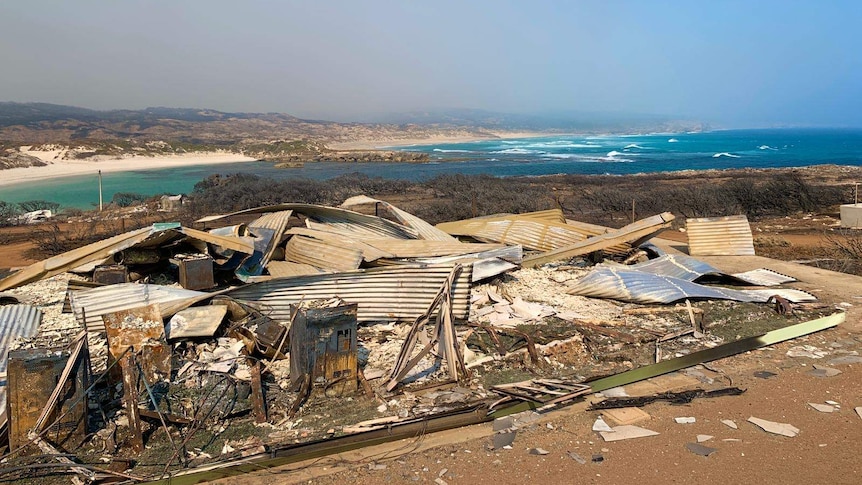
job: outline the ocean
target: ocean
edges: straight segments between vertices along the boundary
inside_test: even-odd
[[[104,201],[109,202],[115,192],[131,192],[149,195],[164,193],[190,193],[197,182],[212,174],[251,173],[274,179],[303,178],[322,180],[353,172],[375,177],[415,180],[424,180],[444,173],[487,174],[498,176],[534,176],[569,173],[584,174],[627,174],[687,170],[792,167],[825,164],[862,165],[862,130],[838,129],[772,129],[768,130],[733,130],[696,133],[624,135],[562,135],[537,138],[501,139],[462,143],[397,147],[401,150],[424,152],[430,156],[431,162],[418,164],[376,163],[309,163],[300,168],[276,169],[268,162],[246,162],[233,164],[207,165],[103,174]],[[40,199],[56,202],[62,206],[89,209],[98,205],[98,188],[95,166],[93,175],[30,182],[0,188],[0,201],[15,202]]]

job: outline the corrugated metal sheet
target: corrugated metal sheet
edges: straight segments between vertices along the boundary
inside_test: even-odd
[[[434,264],[449,263],[460,263],[465,266],[472,265],[472,276],[471,280],[473,283],[516,269],[523,258],[523,252],[521,246],[505,246],[501,248],[476,253],[461,255],[445,256],[429,258],[418,258],[410,261],[382,259],[378,262],[383,265],[411,264],[416,263]]]
[[[791,301],[811,301],[812,295],[796,290],[737,290],[703,285],[677,278],[652,274],[644,272],[604,267],[597,267],[573,285],[568,293],[589,297],[610,299],[643,304],[668,304],[688,298],[717,299],[764,303],[771,295],[780,294],[788,296]]]
[[[603,251],[627,242],[636,243],[649,239],[669,226],[675,217],[669,211],[660,214],[642,219],[618,229],[613,230],[604,234],[590,237],[582,241],[537,255],[525,258],[521,265],[527,267],[533,267],[553,261],[568,259],[601,250]]]
[[[455,241],[455,238],[418,217],[400,209],[388,202],[371,198],[364,195],[348,198],[341,207],[347,208],[358,205],[371,204],[380,204],[393,214],[400,223],[417,231],[418,237],[425,240],[448,241]]]
[[[732,276],[740,280],[756,286],[773,286],[797,281],[797,279],[787,275],[782,274],[766,268],[761,268],[746,272],[733,274]]]
[[[268,213],[291,210],[306,217],[308,227],[313,227],[310,223],[314,223],[355,234],[370,237],[392,237],[404,239],[414,239],[418,237],[415,230],[388,220],[343,209],[325,206],[309,204],[287,203],[250,209],[227,214],[210,216],[202,218],[197,221],[202,223],[214,221],[224,218],[239,215]]]
[[[262,255],[261,262],[261,267],[266,267],[271,260],[274,253],[279,244],[283,241],[289,222],[289,220],[294,212],[290,210],[265,214],[249,223],[249,227],[256,229],[264,229],[271,230],[273,235]]]
[[[148,284],[126,283],[106,286],[89,290],[71,292],[70,301],[73,313],[78,321],[85,325],[88,331],[104,332],[104,325],[101,317],[105,314],[141,307],[156,303],[161,305],[206,297],[211,294],[179,288]],[[165,316],[169,314],[168,310],[164,312]]]
[[[362,252],[355,249],[303,236],[295,235],[289,240],[285,249],[285,260],[289,262],[307,264],[321,268],[339,271],[348,271],[358,269],[362,261]]]
[[[0,306],[0,373],[5,374],[6,370],[9,346],[15,338],[22,337],[28,338],[35,335],[42,320],[42,311],[39,309],[30,305],[17,304],[11,305]]]
[[[689,254],[693,256],[700,255],[754,255],[755,253],[750,225],[745,215],[736,215],[736,216],[701,218],[690,218],[685,221],[689,244]]]
[[[726,274],[709,264],[686,255],[672,255],[667,254],[646,262],[620,267],[629,270],[633,270],[682,279],[689,281],[701,281],[705,279],[721,279],[744,284],[759,286],[773,286],[796,281],[796,279],[768,269],[758,269],[742,273],[732,274]]]
[[[355,249],[361,251],[364,261],[371,262],[381,258],[392,258],[396,255],[371,246],[351,235],[347,235],[327,230],[323,230],[295,227],[288,230],[286,234],[307,236],[333,244],[336,244],[342,247]],[[394,238],[389,239],[396,240]]]
[[[271,261],[267,267],[268,270],[271,277],[256,277],[261,279],[260,280],[276,278],[309,275],[323,273],[324,271],[319,268],[307,264],[303,264],[284,261]]]
[[[456,240],[449,241],[431,240],[401,240],[389,238],[385,239],[367,239],[365,243],[381,251],[389,253],[391,258],[424,258],[442,256],[463,255],[501,249],[507,246],[501,244],[485,243],[463,243]]]
[[[260,307],[264,313],[277,320],[290,320],[290,305],[305,300],[329,299],[335,297],[342,298],[345,302],[358,304],[358,317],[360,321],[411,321],[425,312],[455,265],[450,264],[386,267],[340,273],[274,279],[241,287],[228,292],[229,296],[252,303]],[[456,318],[466,318],[469,313],[472,268],[466,265],[453,286],[453,307]]]

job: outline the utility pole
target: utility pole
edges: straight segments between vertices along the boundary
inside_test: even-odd
[[[103,209],[103,200],[102,183],[102,179],[101,170],[98,170],[98,178],[99,200],[99,211],[101,212]]]

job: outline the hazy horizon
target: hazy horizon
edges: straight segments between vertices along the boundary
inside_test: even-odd
[[[468,109],[528,115],[571,113],[598,113],[700,121],[722,128],[793,126],[862,127],[862,58],[854,53],[854,45],[862,45],[862,4],[839,1],[805,4],[771,1],[751,3],[733,1],[697,4],[662,2],[530,2],[400,2],[392,1],[304,3],[300,2],[133,2],[38,0],[0,3],[0,59],[5,75],[0,77],[0,97],[8,101],[53,103],[102,110],[164,106],[213,109],[228,112],[281,112],[308,119],[355,121],[396,114]]]

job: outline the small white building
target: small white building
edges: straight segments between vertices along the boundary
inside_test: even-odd
[[[52,210],[43,209],[29,212],[22,214],[17,217],[19,224],[33,224],[46,221],[53,217]]]

